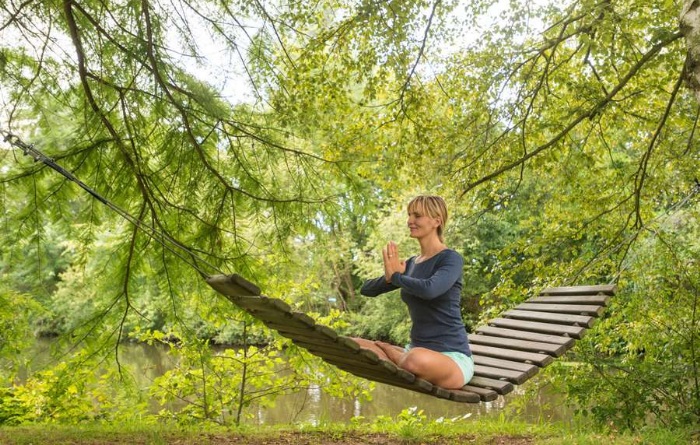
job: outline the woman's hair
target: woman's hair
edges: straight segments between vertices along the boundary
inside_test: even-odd
[[[426,215],[435,218],[440,218],[441,224],[436,231],[441,242],[444,242],[443,234],[446,224],[448,216],[447,207],[443,198],[433,195],[420,195],[413,198],[409,203],[407,207],[409,213],[416,212],[422,215]]]

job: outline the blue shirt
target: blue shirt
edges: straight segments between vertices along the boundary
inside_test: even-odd
[[[391,278],[391,283],[387,283],[384,276],[365,281],[360,291],[362,295],[373,297],[400,288],[402,300],[407,304],[412,323],[411,332],[411,347],[422,347],[440,352],[460,352],[470,356],[471,352],[468,343],[467,333],[461,317],[461,299],[463,260],[461,255],[452,249],[445,249],[432,257],[419,263],[415,263],[415,256],[406,261],[406,270],[404,274],[394,273]]]

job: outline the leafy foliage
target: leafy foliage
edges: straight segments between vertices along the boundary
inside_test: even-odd
[[[382,273],[377,252],[391,238],[408,257],[416,248],[403,229],[406,200],[418,192],[445,195],[449,205],[448,242],[466,257],[463,313],[469,328],[547,285],[618,282],[620,291],[609,314],[575,356],[583,365],[563,374],[582,411],[632,428],[646,421],[693,424],[699,417],[697,333],[697,173],[699,169],[696,97],[683,87],[689,70],[676,5],[663,1],[583,2],[543,4],[513,1],[505,8],[494,2],[347,2],[340,0],[288,3],[194,1],[111,3],[67,0],[3,5],[0,14],[1,131],[19,134],[96,190],[137,224],[132,226],[49,168],[27,162],[5,146],[0,153],[3,298],[17,300],[22,318],[0,311],[8,347],[0,345],[3,360],[15,361],[30,319],[38,332],[62,335],[60,342],[82,343],[87,357],[113,347],[130,337],[169,342],[181,363],[151,389],[166,403],[185,398],[185,408],[167,406],[164,416],[236,423],[258,390],[261,403],[272,403],[275,388],[311,384],[307,357],[239,313],[202,283],[200,274],[237,271],[272,294],[353,334],[404,342],[409,325],[396,295],[367,300],[356,295],[362,279]],[[17,366],[2,372],[4,421],[71,421],[108,415],[87,403],[95,382],[80,360],[71,384],[64,369],[45,369],[17,387],[9,386]],[[361,397],[366,388],[342,385],[346,376],[314,364],[338,396]],[[290,374],[280,381],[271,372],[281,350],[289,355]],[[245,346],[219,354],[208,347],[211,341]],[[25,394],[49,401],[35,412]],[[71,408],[61,420],[52,414],[62,404]],[[75,397],[54,390],[76,387]]]

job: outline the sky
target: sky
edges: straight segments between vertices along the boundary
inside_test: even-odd
[[[223,99],[232,104],[247,103],[255,103],[259,100],[245,71],[246,53],[254,35],[263,27],[271,33],[269,22],[254,18],[244,22],[230,23],[228,35],[236,42],[235,52],[219,37],[215,39],[207,29],[206,23],[202,18],[183,9],[185,3],[169,2],[167,7],[173,8],[171,13],[174,18],[186,17],[193,35],[198,59],[188,56],[176,31],[176,26],[169,27],[170,55],[184,69],[200,79],[204,79],[220,93]],[[483,30],[500,20],[500,14],[508,9],[508,0],[499,0],[479,22],[482,28],[471,28],[463,30],[463,38],[451,46],[441,45],[440,49],[446,53],[455,51],[478,40]],[[8,12],[0,9],[0,48],[7,46],[22,46],[32,55],[39,55],[43,50],[43,42],[37,38],[24,38],[15,27],[2,25],[8,21]],[[55,59],[76,61],[71,39],[54,28],[51,33],[52,44],[47,54]],[[7,86],[0,82],[0,129],[5,127],[12,109]],[[428,77],[439,70],[439,63],[433,58],[429,64],[424,61],[419,68]],[[46,25],[37,20],[28,20],[23,23],[38,36],[45,31]],[[464,5],[459,5],[454,12],[457,19],[461,19],[467,5],[465,0]],[[423,38],[424,28],[417,30],[414,38],[417,43]],[[436,47],[435,36],[429,36],[429,43]],[[24,75],[30,79],[34,74],[28,71]],[[546,0],[538,0],[536,4],[543,4]],[[69,79],[63,79],[67,87]],[[429,12],[425,10],[426,21]],[[416,47],[416,55],[420,48]]]

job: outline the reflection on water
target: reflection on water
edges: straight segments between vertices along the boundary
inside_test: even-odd
[[[278,397],[275,408],[257,411],[255,423],[278,424],[297,422],[316,424],[324,422],[345,422],[356,416],[362,416],[369,420],[382,416],[394,417],[407,408],[416,407],[430,419],[447,418],[471,418],[475,419],[486,416],[499,416],[506,412],[523,421],[534,421],[546,419],[551,421],[562,420],[571,416],[570,410],[564,406],[562,395],[548,394],[544,391],[537,395],[535,403],[524,405],[521,411],[505,410],[506,406],[522,395],[524,391],[517,387],[513,393],[500,397],[495,401],[476,404],[457,403],[418,393],[404,389],[377,383],[371,401],[362,403],[357,400],[340,400],[329,397],[316,387],[294,394]]]
[[[517,413],[505,408],[510,404],[517,403],[519,397],[523,396],[524,390],[517,386],[515,391],[494,401],[475,404],[458,403],[375,382],[375,389],[372,393],[372,400],[367,402],[348,399],[336,399],[325,394],[319,386],[315,385],[292,394],[282,395],[277,398],[274,407],[266,407],[254,406],[247,408],[246,413],[253,416],[248,422],[259,424],[307,423],[316,425],[325,422],[346,422],[354,417],[361,416],[369,420],[382,416],[394,417],[408,408],[417,407],[428,419],[468,417],[476,419],[486,416],[500,416],[504,413],[515,416],[521,421],[563,420],[571,417],[572,411],[565,405],[563,396],[546,390],[540,390],[529,403],[523,403]],[[134,378],[138,386],[145,390],[158,377],[174,366],[173,358],[167,354],[167,348],[140,344],[122,344],[119,349],[119,360],[124,367],[136,370]],[[43,341],[38,343],[33,368],[37,369],[41,363],[45,364],[50,361],[48,351],[49,342]],[[159,409],[154,400],[153,405],[154,411]]]

